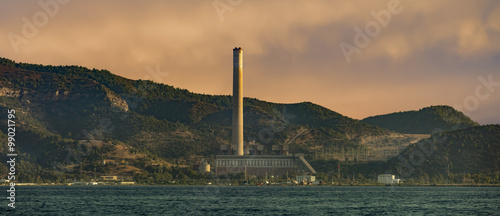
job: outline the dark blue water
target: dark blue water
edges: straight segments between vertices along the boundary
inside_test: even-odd
[[[0,214],[5,215],[499,215],[500,197],[500,187],[345,187],[261,187],[189,186],[40,186],[18,186],[16,197],[16,209],[12,211],[7,205],[8,199],[1,201]],[[7,198],[6,187],[0,187]]]

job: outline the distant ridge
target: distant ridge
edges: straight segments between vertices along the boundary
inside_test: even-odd
[[[500,124],[471,127],[464,129],[449,131],[433,134],[432,137],[411,145],[398,156],[388,161],[388,167],[392,168],[391,172],[400,174],[400,177],[433,177],[437,180],[445,178],[452,179],[457,179],[464,174],[495,174],[498,181],[498,171],[500,168],[500,156],[498,152],[500,145]],[[425,161],[425,163],[418,163],[418,161]],[[421,152],[422,154],[416,153]]]
[[[409,134],[430,134],[442,130],[448,131],[467,128],[473,126],[479,126],[478,122],[475,122],[461,112],[460,112],[449,106],[441,105],[437,106],[432,106],[421,109],[417,111],[407,111],[369,117],[362,120],[364,122],[372,125],[402,133]]]
[[[54,179],[54,165],[59,170],[72,169],[76,166],[81,166],[81,172],[70,173],[69,179],[81,175],[93,175],[94,170],[101,174],[113,173],[117,175],[130,176],[147,171],[154,174],[151,164],[174,164],[185,165],[197,163],[201,157],[210,158],[219,152],[220,144],[229,144],[231,136],[231,97],[227,95],[207,95],[194,93],[168,85],[144,80],[133,80],[118,76],[106,70],[91,69],[80,66],[56,66],[20,63],[0,57],[0,113],[6,113],[8,109],[15,109],[17,122],[16,135],[23,138],[23,144],[17,148],[25,166],[19,171],[25,175],[20,177],[21,181],[32,182],[39,176],[43,179]],[[328,158],[326,154],[318,155],[318,152],[344,152],[349,155],[358,152],[381,151],[380,144],[390,142],[393,149],[400,149],[419,139],[404,135],[357,120],[310,102],[283,104],[268,102],[252,98],[244,98],[245,142],[253,140],[264,145],[268,153],[274,144],[289,143],[291,153],[303,153],[306,160]],[[0,145],[0,153],[6,154],[6,145]],[[102,160],[113,160],[115,165],[103,164]],[[5,131],[0,131],[0,139],[7,140]],[[0,127],[6,128],[6,121],[0,121]],[[7,169],[0,169],[0,176],[6,173]],[[79,152],[78,159],[71,158]],[[359,160],[351,156],[350,160]]]
[[[16,109],[16,135],[22,142],[16,148],[19,155],[19,182],[64,182],[70,179],[89,179],[96,175],[114,175],[123,176],[138,182],[151,182],[165,184],[173,179],[182,183],[184,176],[196,176],[189,166],[199,162],[202,157],[210,160],[218,151],[219,145],[230,143],[231,131],[231,97],[227,95],[211,95],[197,94],[168,85],[142,80],[133,80],[118,76],[106,70],[89,69],[81,66],[49,66],[19,63],[0,57],[0,113],[7,113],[8,109]],[[273,103],[251,98],[244,98],[245,137],[255,140],[269,148],[275,144],[288,143],[292,153],[303,153],[317,172],[336,173],[340,161],[345,174],[361,173],[374,180],[378,174],[387,172],[398,173],[402,158],[409,161],[418,159],[413,157],[422,143],[436,140],[435,149],[432,153],[425,152],[425,163],[414,165],[415,170],[408,176],[440,179],[447,174],[482,173],[491,173],[498,170],[499,125],[480,126],[462,113],[448,106],[434,106],[415,111],[409,111],[371,117],[361,121],[350,118],[314,103],[306,102],[291,104]],[[437,128],[445,130],[422,140],[421,136],[400,134],[429,134]],[[5,162],[0,161],[0,176],[5,176],[8,172]],[[0,145],[0,153],[7,155],[7,145]],[[0,140],[8,140],[4,129],[0,134]],[[0,128],[7,128],[6,121],[0,121]]]

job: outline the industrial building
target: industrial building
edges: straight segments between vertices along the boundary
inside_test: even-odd
[[[245,155],[241,156],[235,155],[217,155],[215,166],[215,174],[220,175],[230,173],[245,173],[250,176],[273,176],[292,175],[304,172],[315,174],[316,172],[302,156],[288,155]]]
[[[377,182],[380,183],[391,185],[389,184],[398,184],[400,183],[400,179],[396,179],[395,176],[396,175],[388,174],[380,174],[379,176],[378,174],[378,178]]]
[[[272,145],[272,154],[266,155],[265,149],[263,145],[259,145],[255,141],[251,141],[244,145],[243,128],[243,51],[240,46],[233,49],[233,100],[232,127],[232,141],[230,145],[220,145],[220,155],[217,155],[214,163],[215,175],[222,175],[232,173],[244,173],[249,176],[268,176],[310,174],[315,174],[316,172],[306,160],[302,154],[289,154],[289,145]]]

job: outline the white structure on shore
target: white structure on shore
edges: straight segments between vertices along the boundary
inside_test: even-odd
[[[378,183],[389,184],[398,184],[400,183],[400,179],[395,179],[395,175],[389,174],[382,174],[378,175]]]

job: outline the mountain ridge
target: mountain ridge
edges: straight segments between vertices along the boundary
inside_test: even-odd
[[[480,126],[477,122],[471,120],[469,117],[449,106],[443,105],[435,105],[416,110],[404,111],[368,117],[362,120],[363,122],[398,132],[410,134],[430,134],[444,130],[454,130],[461,129],[473,126]]]
[[[24,181],[32,180],[35,174],[50,179],[56,178],[50,174],[58,166],[60,171],[80,166],[80,173],[91,173],[94,169],[103,174],[114,171],[109,166],[99,162],[109,158],[119,162],[120,170],[125,170],[118,175],[134,176],[149,170],[152,164],[171,164],[184,165],[197,163],[201,157],[213,159],[221,144],[229,144],[231,136],[231,95],[209,95],[192,93],[188,90],[144,80],[133,80],[115,75],[106,70],[89,69],[81,66],[49,66],[19,63],[0,57],[0,112],[4,112],[8,109],[17,109],[19,114],[19,136],[23,138],[23,144],[18,147],[19,152],[26,163]],[[253,98],[244,98],[244,130],[245,142],[255,140],[270,149],[271,145],[289,143],[291,153],[304,153],[308,160],[321,160],[318,156],[317,151],[328,152],[381,152],[383,148],[402,149],[421,139],[409,136],[353,119],[319,105],[309,102],[287,104],[267,102]],[[70,176],[79,176],[74,169]],[[392,146],[381,146],[388,141]],[[5,147],[0,145],[0,151],[5,152]],[[122,158],[112,154],[128,155]],[[5,138],[5,134],[1,132],[0,137]],[[7,170],[0,170],[1,175]]]

